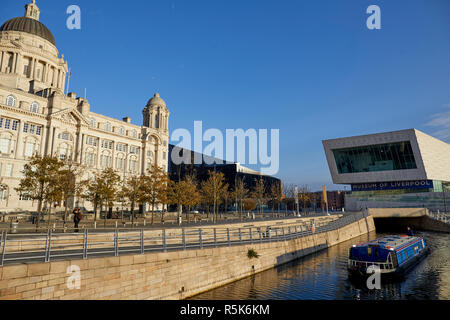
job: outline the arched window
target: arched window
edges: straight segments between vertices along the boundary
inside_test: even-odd
[[[124,129],[125,128],[121,127],[119,129],[119,134],[124,135]]]
[[[39,104],[37,102],[33,102],[30,106],[30,111],[34,113],[39,113]]]
[[[105,125],[105,130],[107,131],[111,131],[111,125],[108,121]]]
[[[90,126],[93,128],[95,128],[96,124],[94,119],[92,117],[90,120]]]
[[[16,98],[14,96],[10,95],[8,97],[7,95],[6,101],[6,105],[9,106],[14,107],[16,104]]]

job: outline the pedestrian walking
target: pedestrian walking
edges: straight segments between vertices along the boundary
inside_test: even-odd
[[[74,217],[74,226],[75,232],[79,232],[78,226],[80,221],[82,220],[82,216],[81,211],[79,208],[75,208],[73,211]]]

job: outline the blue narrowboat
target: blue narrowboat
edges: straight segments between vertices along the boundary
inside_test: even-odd
[[[364,278],[370,276],[366,270],[373,265],[378,266],[382,278],[398,277],[406,273],[429,253],[429,248],[424,238],[420,237],[403,235],[389,235],[364,243],[358,245],[354,245],[349,249],[348,268],[349,276],[352,277]]]

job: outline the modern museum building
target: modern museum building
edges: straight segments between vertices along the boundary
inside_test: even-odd
[[[389,207],[424,207],[433,210],[447,211],[450,194],[450,145],[429,135],[415,129],[397,131],[328,140],[322,141],[333,183],[351,185],[351,193],[345,196],[345,210],[353,211],[366,208]]]

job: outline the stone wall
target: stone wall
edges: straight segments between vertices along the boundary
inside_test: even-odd
[[[0,299],[170,299],[182,299],[226,284],[336,244],[375,230],[373,218],[369,217],[336,230],[293,240],[258,244],[183,251],[87,259],[44,263],[13,265],[0,268],[1,277],[0,284]],[[69,289],[67,284],[71,276],[66,269],[73,264],[80,268],[81,281],[79,289]],[[249,249],[255,250],[260,257],[249,259],[247,255]]]

